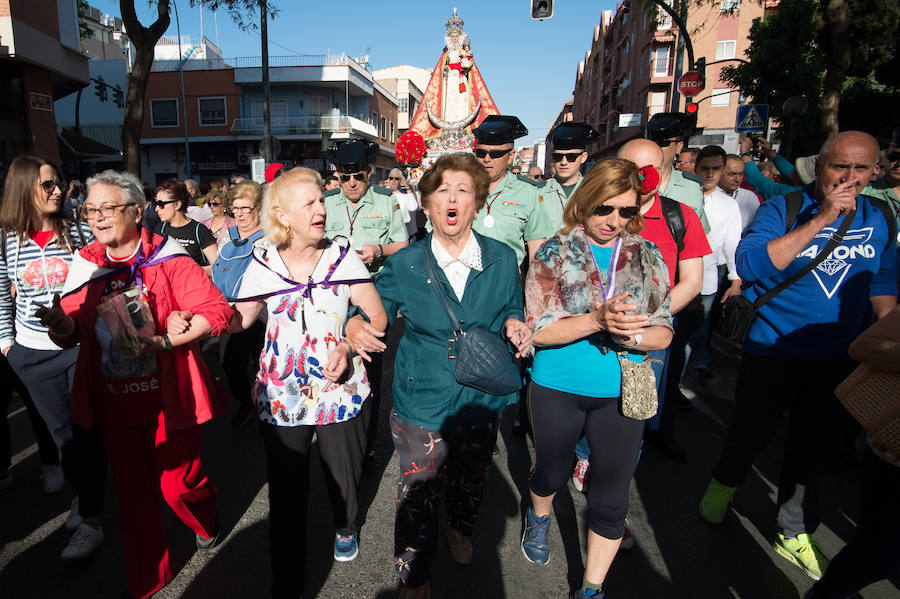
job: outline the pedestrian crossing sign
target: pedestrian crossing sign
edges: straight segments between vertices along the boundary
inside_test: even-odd
[[[766,132],[769,118],[769,104],[757,104],[755,105],[739,105],[737,112],[735,131],[739,133],[754,132],[758,132],[762,133]]]

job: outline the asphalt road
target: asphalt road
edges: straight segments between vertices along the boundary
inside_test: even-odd
[[[690,453],[686,463],[673,462],[651,447],[645,448],[632,488],[629,521],[637,542],[635,548],[618,554],[605,588],[610,599],[688,598],[797,599],[813,582],[773,552],[770,543],[775,534],[774,493],[783,436],[779,436],[759,460],[751,479],[738,491],[732,512],[721,527],[700,520],[696,509],[719,451],[733,405],[734,365],[717,363],[718,377],[704,385],[689,384],[686,392],[695,398],[695,408],[678,413],[677,436]],[[433,598],[564,598],[580,583],[585,552],[585,497],[571,488],[557,496],[550,542],[554,553],[546,568],[527,563],[519,547],[522,525],[520,507],[532,461],[530,443],[511,435],[511,411],[502,420],[501,435],[474,539],[475,561],[468,567],[455,565],[442,542],[433,567]],[[103,520],[106,542],[94,556],[78,565],[64,565],[57,557],[69,538],[62,527],[72,496],[68,489],[51,497],[41,494],[40,464],[22,404],[15,402],[9,417],[13,430],[15,487],[0,493],[0,599],[119,599],[126,583],[120,547],[114,481],[108,480],[107,509]],[[220,519],[229,534],[220,547],[207,554],[195,553],[193,533],[167,511],[167,525],[178,576],[156,596],[161,599],[242,598],[266,597],[271,584],[267,524],[267,492],[262,444],[254,425],[235,432],[229,427],[234,404],[225,416],[207,425],[204,454],[208,474],[221,491]],[[331,557],[330,509],[320,468],[314,466],[306,598],[394,598],[397,587],[391,561],[397,466],[386,426],[391,402],[385,401],[380,414],[381,431],[377,459],[367,467],[362,486],[366,511],[359,558],[349,563],[335,563]],[[858,467],[849,459],[835,463],[826,481],[824,521],[816,536],[827,555],[834,555],[852,535],[857,511]],[[872,585],[860,595],[865,599],[900,598],[896,579]]]

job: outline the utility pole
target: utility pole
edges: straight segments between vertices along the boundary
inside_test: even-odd
[[[261,153],[267,164],[274,161],[272,154],[270,108],[270,92],[269,67],[267,24],[267,0],[259,0],[259,4],[261,16],[260,30],[261,40],[262,77],[263,95],[263,135],[261,145]]]
[[[187,178],[192,178],[191,160],[190,155],[188,125],[183,69],[184,62],[183,58],[181,40],[180,25],[177,8],[177,2],[173,1],[172,4],[175,13],[178,42],[178,64],[180,77],[181,93],[181,98],[183,121],[185,154],[186,160],[186,168]]]
[[[686,29],[688,0],[680,0],[680,14],[678,19],[674,19],[679,29],[678,42],[676,52],[676,59],[672,86],[670,108],[671,112],[676,112],[680,111],[681,95],[678,91],[677,86],[683,70],[683,57],[686,39],[690,43]],[[693,59],[693,52],[691,47],[689,59],[689,69],[694,68]]]

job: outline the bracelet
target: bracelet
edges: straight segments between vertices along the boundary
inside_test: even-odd
[[[381,244],[378,245],[378,250],[379,252],[377,258],[379,258],[379,259],[384,256],[383,248]]]
[[[168,334],[164,334],[162,337],[164,345],[164,349],[167,351],[171,351],[173,348],[173,346],[169,337]]]
[[[353,347],[349,341],[345,338],[343,338],[341,342],[341,343],[345,343],[347,346],[349,351],[349,355],[351,356],[355,353]]]

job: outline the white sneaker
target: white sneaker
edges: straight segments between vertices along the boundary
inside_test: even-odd
[[[589,460],[582,458],[578,458],[572,475],[572,481],[573,485],[578,492],[583,492],[585,481],[588,474],[590,465]]]
[[[80,515],[79,510],[79,503],[78,496],[76,496],[71,503],[70,513],[64,523],[65,530],[72,532],[79,528],[83,521],[83,519]]]
[[[57,465],[43,465],[42,470],[43,490],[44,494],[54,494],[62,490],[65,485],[65,480],[61,466]]]
[[[77,529],[60,555],[60,559],[64,561],[75,561],[84,559],[88,557],[97,550],[104,540],[102,529],[99,525],[93,525],[86,523],[82,523]]]

